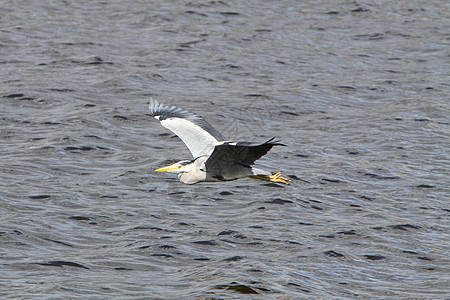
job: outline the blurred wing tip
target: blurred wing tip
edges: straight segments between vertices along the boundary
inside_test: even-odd
[[[161,108],[161,105],[157,100],[152,97],[150,97],[149,106],[150,111],[156,111],[160,106]]]

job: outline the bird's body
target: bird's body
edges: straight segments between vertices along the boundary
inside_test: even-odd
[[[175,106],[165,106],[152,99],[149,106],[150,110],[150,115],[159,120],[163,126],[175,133],[186,145],[195,159],[189,160],[183,160],[172,165],[155,170],[161,172],[165,171],[178,173],[178,177],[180,181],[186,184],[194,184],[200,182],[228,181],[248,177],[269,181],[288,184],[290,180],[282,177],[280,172],[272,175],[270,172],[258,169],[252,166],[256,160],[263,156],[274,146],[286,146],[272,139],[262,144],[256,145],[246,142],[235,142],[225,141],[224,137],[200,116]]]

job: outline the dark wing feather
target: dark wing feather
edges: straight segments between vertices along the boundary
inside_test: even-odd
[[[158,117],[160,121],[171,118],[179,118],[183,119],[188,120],[197,125],[206,131],[219,141],[223,141],[226,139],[219,132],[202,117],[194,113],[188,111],[176,106],[166,106],[151,98],[149,105],[150,112],[150,116],[154,117]]]
[[[253,165],[255,162],[257,160],[266,154],[274,146],[287,146],[284,144],[278,142],[280,141],[273,141],[273,138],[262,144],[258,145],[252,145],[246,142],[237,143],[234,145],[228,142],[220,145],[216,145],[211,155],[208,159],[205,164],[207,170],[213,170],[218,169],[223,170],[227,169],[230,165],[237,164],[247,166]]]

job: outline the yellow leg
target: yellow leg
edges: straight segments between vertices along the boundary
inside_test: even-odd
[[[249,178],[251,178],[263,180],[271,182],[279,183],[288,184],[292,181],[288,179],[281,176],[281,172],[278,172],[272,175],[261,175],[249,176]]]

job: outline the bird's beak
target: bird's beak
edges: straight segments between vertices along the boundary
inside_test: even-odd
[[[173,171],[179,168],[180,167],[176,164],[172,164],[174,165],[170,165],[165,167],[159,168],[154,171],[158,172],[168,172]]]

